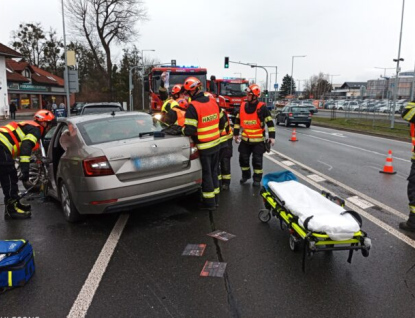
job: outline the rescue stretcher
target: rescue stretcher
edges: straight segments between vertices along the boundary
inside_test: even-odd
[[[302,269],[305,270],[306,256],[312,257],[315,252],[349,250],[349,256],[347,261],[351,263],[353,252],[360,250],[364,257],[368,257],[372,244],[366,233],[361,229],[362,219],[356,211],[345,210],[345,201],[326,192],[319,193],[298,182],[294,174],[288,171],[282,171],[265,175],[263,179],[263,185],[260,192],[265,204],[265,209],[261,209],[257,217],[266,224],[273,217],[279,220],[281,229],[289,229],[289,246],[292,251],[297,251],[301,245],[303,252]]]

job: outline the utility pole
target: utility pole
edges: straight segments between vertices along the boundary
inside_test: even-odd
[[[141,50],[142,70],[142,108],[144,112],[144,103],[145,105],[144,96],[144,75],[145,71],[144,60],[144,51],[149,51],[153,52],[156,50],[152,49],[143,49],[145,50]]]
[[[65,64],[64,70],[66,75],[64,81],[65,79],[65,88],[67,103],[66,107],[67,109],[67,117],[70,117],[70,105],[69,86],[69,80],[68,61],[67,53],[66,38],[65,26],[65,22],[64,5],[63,0],[61,0],[62,12],[63,33],[64,44]]]
[[[293,76],[294,62],[294,58],[299,57],[306,57],[306,55],[301,55],[303,56],[292,56],[292,63],[291,78],[291,82],[290,95],[292,95],[293,83]]]
[[[396,70],[396,77],[394,87],[393,106],[391,120],[391,129],[395,128],[394,127],[395,114],[396,104],[396,98],[399,81],[399,77],[400,67],[399,68],[400,61],[404,61],[404,59],[400,57],[401,49],[402,36],[403,22],[404,14],[405,0],[403,0],[402,7],[401,26],[400,31],[400,35],[398,53],[398,58],[393,60],[393,61],[397,63]]]

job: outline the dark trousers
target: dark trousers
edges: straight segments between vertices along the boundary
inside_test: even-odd
[[[220,180],[222,184],[226,184],[229,185],[231,181],[231,159],[233,152],[232,138],[226,142],[226,145],[224,145],[220,148],[219,155],[219,180]]]
[[[16,112],[11,112],[11,119],[16,119]]]
[[[408,182],[407,192],[408,196],[410,212],[409,214],[409,218],[407,223],[411,226],[415,227],[415,163],[413,160],[412,162],[409,177],[407,178]]]
[[[202,167],[202,190],[203,202],[206,206],[214,208],[218,202],[220,190],[219,188],[218,173],[219,151],[216,151],[210,154],[200,154],[200,159]]]
[[[252,153],[252,166],[254,171],[253,176],[253,180],[259,182],[261,181],[263,172],[262,167],[263,169],[263,155],[265,151],[265,147],[263,142],[253,143],[248,143],[244,141],[241,141],[238,150],[240,154],[239,159],[240,166],[242,170],[242,179],[251,179],[250,157]]]
[[[4,196],[4,202],[6,203],[8,199],[19,199],[18,190],[18,180],[17,171],[14,164],[14,161],[8,149],[7,149],[0,145],[0,183],[2,187]]]

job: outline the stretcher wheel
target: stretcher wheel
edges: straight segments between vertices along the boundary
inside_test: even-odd
[[[270,221],[271,217],[270,211],[265,209],[264,209],[260,210],[260,211],[258,215],[258,219],[259,218],[261,222],[266,223]]]
[[[297,251],[299,246],[299,243],[293,235],[290,235],[289,240],[289,245],[291,250],[293,251]]]
[[[369,250],[364,248],[365,249],[361,249],[362,254],[364,257],[368,257],[369,255]]]

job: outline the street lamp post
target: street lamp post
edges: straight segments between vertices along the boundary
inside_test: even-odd
[[[403,0],[402,7],[401,24],[400,31],[400,35],[398,53],[398,58],[392,61],[397,62],[396,71],[396,75],[394,87],[393,106],[391,120],[391,129],[395,128],[394,127],[394,124],[396,104],[396,100],[397,90],[399,82],[399,76],[400,66],[399,68],[400,61],[403,61],[404,59],[400,57],[401,49],[402,36],[403,22],[404,14],[405,0]]]
[[[294,62],[294,58],[299,57],[306,57],[306,55],[301,55],[303,56],[292,56],[292,63],[291,78],[291,82],[290,95],[292,95],[293,83],[293,70]]]
[[[144,109],[144,78],[145,69],[144,62],[144,51],[149,51],[153,52],[156,50],[152,49],[145,49],[141,50],[142,70],[142,108],[144,112]]]
[[[67,117],[70,117],[70,106],[69,87],[69,73],[68,68],[67,53],[66,38],[64,12],[64,5],[63,0],[61,2],[62,9],[62,13],[63,33],[64,47],[65,61],[65,65],[64,69],[66,77],[65,78],[65,83],[64,83],[66,95],[67,103]]]
[[[255,68],[255,83],[257,83],[257,68]],[[248,63],[246,64],[253,65],[257,66],[257,63]]]

